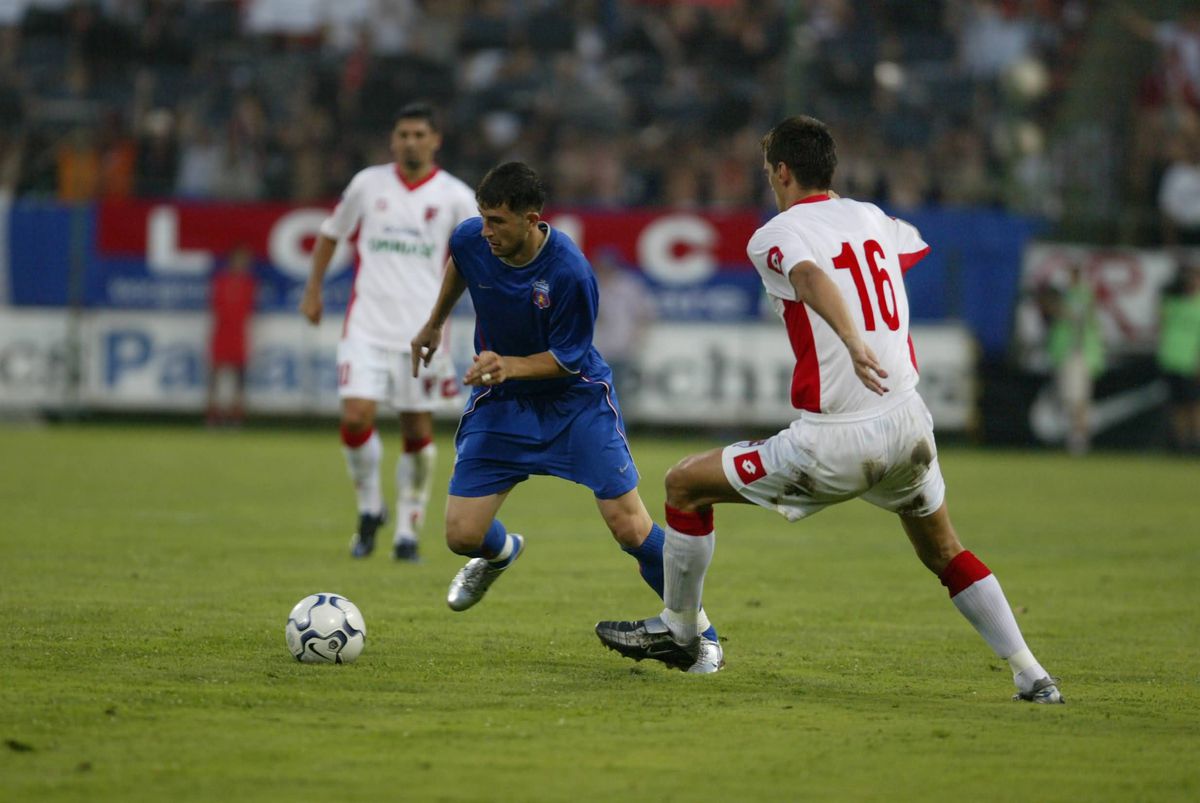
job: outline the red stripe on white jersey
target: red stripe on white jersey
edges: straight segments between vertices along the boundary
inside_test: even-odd
[[[801,302],[783,300],[784,321],[796,363],[793,375],[791,390],[791,404],[797,409],[821,413],[821,383],[819,366],[811,324],[805,304]]]
[[[929,254],[931,249],[928,245],[925,248],[919,251],[906,254],[899,254],[899,261],[902,273],[906,273],[913,266]]]

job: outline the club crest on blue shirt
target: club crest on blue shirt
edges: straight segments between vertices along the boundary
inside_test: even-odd
[[[548,282],[544,280],[538,280],[532,283],[532,302],[540,309],[547,309],[551,304],[551,299],[549,293],[550,288]]]

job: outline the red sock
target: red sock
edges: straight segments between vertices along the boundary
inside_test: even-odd
[[[340,429],[341,439],[344,445],[352,449],[356,449],[360,447],[369,440],[374,431],[373,427],[365,430],[356,432],[343,425]]]
[[[991,570],[969,551],[964,550],[952,559],[939,576],[939,580],[948,589],[950,597],[954,597],[974,583],[991,575]]]
[[[714,526],[713,508],[709,506],[695,512],[684,512],[669,505],[665,505],[666,521],[669,527],[679,533],[694,536],[705,536],[713,532]]]

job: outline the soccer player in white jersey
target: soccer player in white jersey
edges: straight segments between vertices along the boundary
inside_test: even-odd
[[[790,396],[801,417],[766,441],[742,442],[684,458],[666,474],[665,611],[647,620],[599,622],[595,629],[604,645],[636,660],[652,658],[674,667],[689,666],[697,651],[697,616],[705,574],[714,548],[713,504],[728,502],[751,503],[773,510],[795,522],[831,505],[858,497],[897,514],[919,558],[948,589],[953,603],[1012,670],[1017,691],[1014,699],[1043,703],[1064,702],[1056,684],[1028,649],[999,583],[983,563],[960,544],[948,514],[930,414],[915,389],[918,376],[909,334],[909,310],[902,275],[930,250],[913,226],[884,214],[873,205],[840,198],[829,190],[837,160],[834,141],[824,123],[801,115],[783,120],[763,138],[764,164],[780,213],[755,232],[747,249],[776,311],[782,317],[796,360]]]
[[[300,309],[312,324],[320,323],[323,307],[321,286],[338,241],[357,230],[357,270],[338,348],[337,365],[343,449],[357,498],[358,524],[350,546],[353,557],[367,557],[374,549],[376,531],[389,518],[380,483],[382,444],[375,427],[377,405],[383,401],[398,409],[404,446],[396,467],[397,500],[392,555],[398,560],[418,560],[418,535],[429,497],[436,456],[431,411],[458,395],[457,378],[446,350],[419,380],[410,375],[410,344],[438,296],[451,233],[460,222],[477,214],[473,189],[439,168],[434,159],[442,140],[433,108],[420,102],[401,108],[391,134],[390,147],[395,163],[367,167],[354,176],[331,215],[322,223]]]

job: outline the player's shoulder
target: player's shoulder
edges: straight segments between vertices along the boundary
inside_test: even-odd
[[[468,195],[474,198],[474,191],[467,183],[443,168],[439,168],[436,179],[446,191],[449,191]]]
[[[347,186],[347,190],[360,188],[376,185],[386,177],[389,169],[389,165],[384,164],[382,165],[372,165],[362,168],[354,174]]]
[[[469,237],[480,237],[482,230],[482,217],[475,216],[464,220],[456,225],[451,235],[452,240],[459,240]]]
[[[388,163],[371,165],[363,168],[356,173],[354,180],[364,179],[365,180],[378,181],[382,179],[387,178],[394,174],[394,166]]]
[[[798,222],[794,220],[794,216],[789,214],[790,209],[774,215],[759,226],[750,238],[747,246],[749,251],[765,250],[763,244],[772,245],[782,237],[790,235],[794,237],[798,230]]]
[[[563,230],[551,226],[551,239],[549,246],[552,250],[557,262],[565,268],[575,273],[588,274],[592,272],[590,264],[581,250],[571,237]]]

